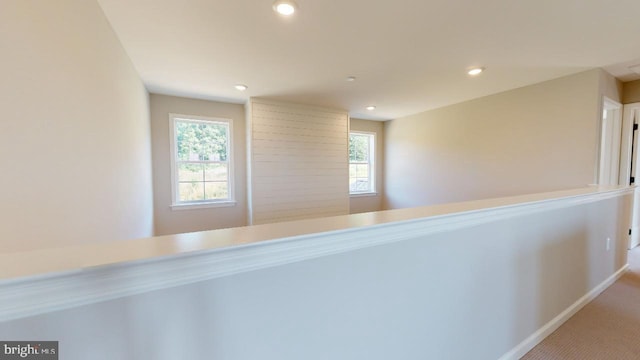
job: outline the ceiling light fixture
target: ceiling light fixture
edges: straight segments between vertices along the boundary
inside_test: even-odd
[[[376,109],[376,106],[368,106],[367,105],[366,110],[372,111]]]
[[[239,84],[235,85],[235,88],[240,91],[244,91],[248,89],[248,86],[242,84]]]
[[[347,82],[354,82],[356,79],[356,77],[354,76],[348,76],[346,79]]]
[[[479,74],[483,72],[484,70],[484,68],[482,67],[477,67],[475,68],[469,69],[467,73],[470,75],[474,76]]]
[[[289,16],[291,15],[296,11],[298,7],[294,0],[276,0],[273,5],[273,9],[278,13],[285,16]]]

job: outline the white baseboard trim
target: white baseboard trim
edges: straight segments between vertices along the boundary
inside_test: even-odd
[[[593,289],[566,309],[511,350],[499,358],[499,360],[518,360],[553,332],[576,313],[621,277],[628,269],[630,265],[626,264],[614,274]]]

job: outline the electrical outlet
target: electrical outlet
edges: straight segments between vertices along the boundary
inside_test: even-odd
[[[606,240],[606,250],[608,251],[610,250],[610,246],[611,240],[612,239],[608,238]]]

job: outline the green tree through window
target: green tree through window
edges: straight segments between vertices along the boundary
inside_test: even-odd
[[[178,160],[184,161],[195,160],[205,161],[209,160],[222,161],[226,161],[227,157],[227,149],[228,125],[211,123],[213,124],[176,121],[176,127]]]

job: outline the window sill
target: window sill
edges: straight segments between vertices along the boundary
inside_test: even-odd
[[[376,192],[367,192],[365,193],[350,193],[350,197],[356,198],[359,197],[367,197],[378,196],[378,193]]]
[[[236,205],[236,201],[222,201],[218,202],[214,202],[196,203],[174,204],[169,207],[174,211],[179,210],[192,210],[199,209],[214,208],[227,207],[231,207]]]

